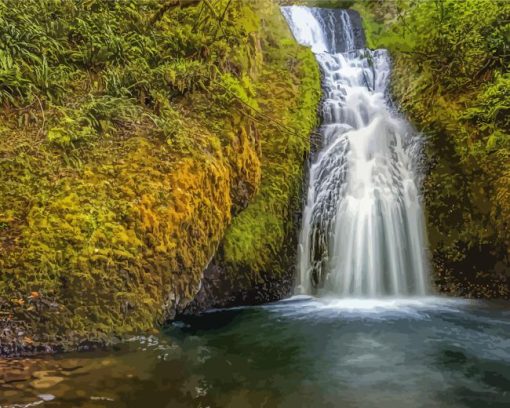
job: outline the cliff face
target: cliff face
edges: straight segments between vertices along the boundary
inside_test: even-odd
[[[240,214],[233,219],[225,234],[216,254],[207,267],[199,291],[192,302],[181,307],[178,312],[195,313],[211,307],[223,307],[244,304],[254,304],[277,300],[290,294],[294,275],[300,212],[302,204],[303,167],[306,162],[310,147],[310,137],[317,123],[317,111],[321,93],[319,69],[311,52],[307,49],[296,47],[280,14],[273,9],[266,17],[270,23],[266,35],[272,39],[265,41],[262,47],[266,67],[262,70],[258,94],[266,115],[258,125],[261,141],[261,163],[262,173],[260,186],[254,198]],[[271,43],[285,45],[275,47]]]
[[[197,295],[206,266],[221,264],[228,282],[244,281],[248,290],[262,280],[281,280],[293,262],[294,211],[298,208],[301,177],[320,94],[319,74],[310,51],[296,46],[274,1],[218,1],[212,10],[203,2],[194,7],[162,9],[160,2],[131,2],[122,5],[100,0],[81,4],[71,2],[62,7],[50,2],[16,2],[12,7],[0,6],[3,36],[8,40],[2,55],[0,73],[5,80],[0,88],[2,124],[0,131],[0,296],[2,327],[0,342],[3,352],[44,348],[47,344],[73,347],[85,341],[108,341],[112,336],[153,329],[181,310]]]
[[[394,93],[405,111],[410,114],[426,136],[426,150],[427,165],[423,190],[435,284],[438,291],[461,296],[480,298],[510,298],[510,243],[508,233],[508,221],[510,181],[509,154],[505,147],[488,147],[490,136],[483,137],[484,129],[466,119],[467,109],[460,104],[455,95],[436,95],[424,106],[410,96],[418,90],[407,81],[417,80],[409,72],[409,66],[405,58],[396,58],[395,63]],[[482,137],[481,145],[465,147],[473,142],[478,144]]]
[[[398,8],[391,2],[375,1],[355,6],[362,12],[370,47],[389,48],[393,58],[392,87],[393,97],[402,110],[425,136],[425,169],[424,196],[435,286],[438,291],[467,297],[510,298],[510,128],[509,123],[510,89],[508,75],[508,42],[510,6],[507,2],[476,0],[461,2],[442,0],[438,2],[402,2]]]

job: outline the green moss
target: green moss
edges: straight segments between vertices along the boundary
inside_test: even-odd
[[[321,93],[318,67],[311,51],[297,46],[292,40],[288,30],[275,30],[283,25],[281,17],[271,15],[265,20],[267,35],[271,38],[265,40],[275,45],[264,44],[264,58],[269,64],[260,77],[258,92],[266,119],[259,127],[262,155],[262,179],[260,188],[254,199],[242,213],[234,219],[225,236],[224,242],[223,261],[233,273],[242,273],[253,278],[262,272],[277,274],[290,267],[287,255],[296,248],[286,248],[287,245],[294,246],[294,236],[297,232],[293,219],[293,213],[300,207],[300,191],[303,178],[303,167],[304,159],[309,151],[309,137],[317,123],[317,109]]]
[[[385,48],[391,50],[397,48],[406,50],[410,48],[410,40],[406,37],[399,34],[392,24],[396,24],[398,13],[395,2],[377,3],[377,7],[373,4],[376,2],[366,1],[356,1],[351,8],[359,12],[362,19],[362,23],[366,41],[366,46],[371,49]]]
[[[510,255],[509,214],[509,128],[507,111],[510,104],[508,90],[508,55],[507,48],[509,4],[503,1],[473,0],[458,2],[451,0],[442,0],[435,2],[359,2],[356,6],[364,18],[371,46],[389,48],[393,58],[392,88],[394,96],[402,109],[427,136],[428,169],[424,192],[436,284],[440,290],[458,294],[480,297],[509,297],[510,268],[508,260]]]
[[[3,311],[21,324],[31,341],[57,342],[100,339],[150,329],[172,316],[176,308],[190,302],[198,289],[203,270],[214,255],[234,215],[231,237],[239,236],[244,246],[231,252],[235,260],[257,269],[263,265],[250,254],[260,249],[266,267],[270,248],[276,252],[287,232],[291,209],[297,198],[303,158],[308,148],[308,134],[315,124],[315,108],[320,94],[318,74],[310,52],[295,45],[275,4],[269,0],[231,2],[223,0],[214,3],[219,15],[230,4],[221,27],[205,6],[170,10],[156,23],[149,23],[160,8],[160,1],[96,2],[14,2],[10,8],[0,4],[0,18],[3,41],[0,57],[0,74],[5,80],[0,88],[2,126],[0,130],[0,301]],[[251,235],[247,226],[262,220],[265,229]],[[257,193],[253,206],[247,205]],[[15,40],[23,34],[26,41]]]

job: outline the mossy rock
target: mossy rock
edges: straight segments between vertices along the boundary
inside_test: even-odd
[[[508,90],[508,56],[501,46],[507,41],[510,6],[509,2],[488,0],[459,2],[452,0],[443,0],[433,7],[427,2],[401,2],[398,8],[395,2],[357,2],[355,8],[362,13],[369,46],[389,48],[393,59],[392,94],[399,107],[424,135],[426,163],[423,195],[425,204],[433,267],[433,278],[438,291],[461,296],[484,298],[510,298],[510,149],[508,143],[510,136],[507,111],[510,101]]]
[[[169,10],[154,20],[160,9],[160,2],[131,2],[125,5],[99,0],[92,3],[68,3],[64,11],[51,2],[18,2],[8,9],[0,5],[0,18],[4,27],[35,34],[27,49],[20,50],[7,43],[8,62],[13,83],[0,89],[3,106],[0,133],[0,292],[1,318],[7,321],[0,343],[2,353],[49,351],[48,346],[65,349],[105,344],[130,333],[155,330],[196,296],[204,271],[223,242],[236,235],[255,247],[235,253],[249,277],[270,266],[270,254],[282,247],[284,236],[292,231],[292,210],[297,203],[302,168],[320,94],[319,76],[310,51],[295,44],[274,1],[216,1],[217,16],[226,11],[221,27],[205,5]],[[267,234],[241,226],[269,221]],[[58,31],[51,24],[56,14],[60,17]],[[262,251],[260,260],[251,256],[254,251]],[[229,270],[234,275],[242,272],[234,266]]]

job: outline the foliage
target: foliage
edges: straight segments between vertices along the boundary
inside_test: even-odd
[[[510,296],[510,217],[509,185],[510,157],[508,109],[510,102],[509,60],[510,2],[495,0],[428,0],[424,1],[402,0],[395,2],[372,1],[359,3],[355,6],[363,15],[370,46],[388,48],[393,54],[393,93],[402,108],[426,134],[430,166],[425,185],[425,198],[436,279],[439,289],[464,295],[489,297]]]
[[[510,73],[501,74],[496,71],[494,81],[482,86],[472,105],[468,108],[463,116],[464,119],[472,122],[483,132],[488,134],[486,146],[487,150],[510,149]]]
[[[82,101],[78,109],[69,109],[61,108],[60,113],[62,117],[55,127],[49,129],[47,135],[48,141],[63,146],[75,145],[80,142],[90,140],[102,135],[106,135],[110,132],[114,132],[117,127],[126,125],[135,121],[140,115],[140,107],[135,104],[133,100],[126,98],[122,98],[107,96],[94,97],[90,95]]]

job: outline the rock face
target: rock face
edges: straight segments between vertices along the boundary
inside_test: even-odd
[[[294,281],[294,265],[290,264],[287,271],[282,275],[273,275],[269,273],[264,275],[256,281],[250,281],[249,276],[249,271],[237,271],[242,277],[229,277],[229,272],[216,263],[212,263],[205,271],[201,284],[201,288],[191,303],[186,306],[179,314],[188,315],[198,314],[208,309],[215,308],[231,307],[241,305],[253,305],[271,302],[287,297],[291,295]]]
[[[491,216],[499,205],[494,193],[494,180],[501,171],[496,161],[491,164],[491,158],[487,157],[478,162],[472,161],[465,162],[456,154],[450,141],[451,137],[439,120],[433,125],[436,130],[430,133],[426,149],[428,164],[425,176],[424,193],[435,287],[440,292],[464,297],[496,299],[501,298],[510,299],[510,246],[498,232],[500,220]]]
[[[419,90],[427,80],[416,66],[404,56],[394,52],[393,92],[396,100],[406,114],[426,136],[423,189],[434,285],[438,292],[462,297],[495,299],[510,298],[510,244],[507,226],[510,207],[506,198],[510,187],[508,153],[507,149],[493,150],[470,147],[467,138],[483,138],[484,130],[478,125],[465,119],[469,111],[459,107],[456,95],[443,94],[423,95]]]
[[[259,93],[262,103],[274,121],[266,126],[260,126],[262,175],[259,189],[247,206],[236,215],[227,229],[215,255],[203,273],[199,289],[193,300],[178,307],[177,313],[189,314],[198,313],[212,307],[225,307],[237,305],[256,304],[278,300],[291,294],[296,261],[297,242],[302,206],[304,171],[311,151],[311,139],[318,120],[318,109],[321,93],[319,69],[310,50],[302,48],[298,61],[299,71],[289,70],[288,59],[279,49],[277,54],[270,50],[263,51],[266,60],[282,72],[298,77],[294,80],[284,82],[278,91],[279,95],[276,99],[273,88],[264,86],[260,88]],[[290,32],[278,11],[278,25],[283,22],[282,31],[273,31],[273,35],[284,41],[290,41]],[[266,85],[275,79],[274,73],[266,71],[259,80]],[[300,85],[296,88],[293,84],[296,80]]]
[[[93,10],[74,2],[65,11],[49,3],[42,10],[35,0],[11,7],[1,18],[18,22],[18,13],[30,14],[31,26],[16,25],[21,32],[37,26],[47,30],[46,19],[60,15],[63,33],[74,31],[76,18],[84,20],[80,38],[94,35],[104,41],[105,56],[75,61],[66,50],[72,48],[74,56],[80,55],[82,42],[71,35],[48,32],[51,42],[33,47],[49,51],[43,59],[52,71],[64,68],[71,76],[56,77],[53,90],[66,89],[65,96],[31,83],[31,70],[24,72],[32,93],[16,92],[8,102],[35,108],[20,119],[15,108],[2,111],[4,126],[0,131],[0,353],[7,354],[88,348],[110,343],[128,333],[152,331],[186,308],[200,289],[208,287],[210,266],[202,281],[207,264],[221,266],[226,282],[244,285],[241,294],[222,284],[224,301],[255,302],[277,298],[286,292],[288,272],[293,264],[295,227],[294,212],[298,210],[303,167],[308,155],[310,135],[316,124],[316,111],[320,96],[320,78],[310,50],[296,45],[275,1],[237,2],[222,0],[214,4],[225,13],[221,39],[213,14],[196,26],[199,6],[160,11],[158,2],[129,11],[99,0]],[[126,51],[121,55],[109,53],[113,39],[102,34],[110,32]],[[146,44],[147,51],[137,55],[140,43]],[[30,69],[38,60],[23,61]],[[90,71],[96,79],[90,82]]]
[[[510,4],[487,1],[458,4],[446,10],[434,10],[419,2],[408,4],[400,10],[393,1],[361,5],[369,44],[375,48],[388,48],[393,56],[392,93],[395,101],[403,112],[425,136],[424,184],[423,193],[425,205],[434,283],[437,291],[457,296],[480,298],[510,298],[510,157],[508,109],[503,107],[509,105],[508,54],[500,48],[490,46],[495,40],[486,31],[488,26],[497,27],[503,24],[510,10]],[[492,31],[504,43],[505,34],[497,28]],[[442,20],[441,30],[434,23]],[[451,49],[459,49],[458,53],[452,55]],[[406,38],[405,47],[401,41]],[[461,36],[452,33],[462,32]]]
[[[345,11],[349,14],[350,21],[351,19],[352,28],[354,36],[354,43],[357,48],[361,48],[366,46],[366,40],[360,13],[354,10],[349,9]]]

